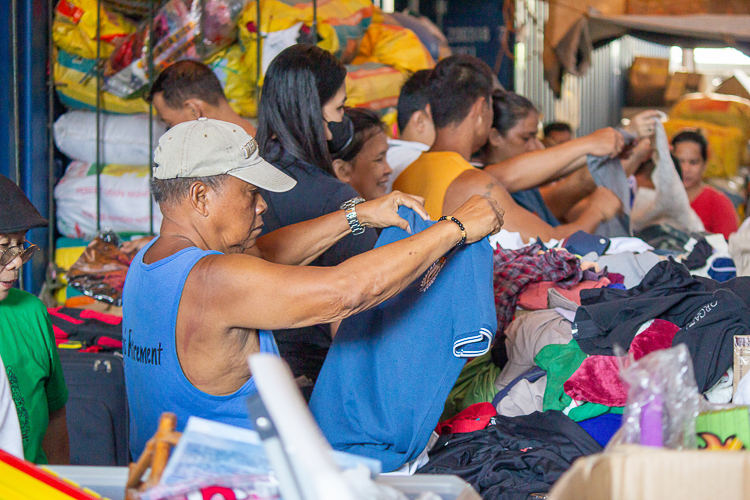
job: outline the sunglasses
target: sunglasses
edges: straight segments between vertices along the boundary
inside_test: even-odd
[[[0,254],[0,268],[3,268],[10,264],[10,263],[19,256],[23,264],[24,264],[30,260],[39,249],[38,245],[30,244],[26,247],[18,246],[12,246],[8,248]]]

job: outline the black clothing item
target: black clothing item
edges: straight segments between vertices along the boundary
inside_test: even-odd
[[[359,195],[354,189],[320,168],[297,159],[281,149],[279,143],[273,143],[269,150],[261,153],[275,166],[298,181],[292,190],[282,193],[260,190],[269,208],[263,215],[264,227],[262,235],[285,226],[313,219],[339,210],[342,203]],[[302,328],[273,331],[281,356],[289,365],[295,377],[305,375],[314,382],[317,378],[332,340],[329,324],[323,324]],[[365,233],[358,235],[348,234],[309,265],[328,267],[337,265],[351,257],[374,248],[378,235],[374,229],[366,228]],[[309,398],[311,390],[302,392]]]
[[[613,348],[616,343],[627,351],[640,325],[651,319],[665,319],[681,327],[672,344],[685,343],[691,352],[697,385],[702,392],[714,385],[732,363],[732,336],[738,334],[750,334],[750,310],[742,298],[750,296],[750,282],[746,280],[721,283],[711,280],[693,278],[684,266],[671,259],[654,266],[639,285],[629,290],[607,289],[581,291],[581,307],[577,310],[572,332],[581,349],[588,354],[614,355]],[[736,290],[742,297],[729,290]]]
[[[721,289],[714,292],[705,292],[714,295],[709,300],[704,302],[693,316],[675,335],[672,345],[685,344],[690,351],[697,385],[701,392],[705,392],[715,385],[733,363],[733,336],[738,335],[750,335],[750,310],[740,298],[730,291]],[[697,297],[691,300],[698,305],[706,299]],[[685,302],[691,302],[690,298]]]
[[[47,310],[50,320],[56,332],[60,331],[67,334],[67,341],[79,341],[86,347],[93,345],[97,345],[98,341],[102,337],[116,341],[122,341],[122,319],[111,315],[105,315],[84,309],[60,307]]]
[[[705,266],[708,259],[713,253],[713,247],[702,237],[695,246],[689,256],[683,263],[689,270],[699,269]]]
[[[339,210],[342,203],[359,195],[351,186],[337,179],[320,168],[297,159],[285,152],[270,155],[279,159],[270,163],[297,180],[296,186],[288,192],[278,193],[261,190],[264,199],[268,205],[267,211],[263,214],[264,227],[262,235],[283,227],[316,218]],[[373,249],[377,240],[377,232],[372,228],[367,228],[362,235],[347,235],[316,259],[311,265],[328,267],[337,265],[351,257]]]
[[[661,250],[674,251],[680,253],[684,252],[684,245],[688,242],[691,237],[697,240],[704,238],[701,234],[695,233],[688,233],[666,224],[656,224],[645,228],[635,233],[634,236],[641,239],[656,249]]]
[[[603,448],[576,423],[560,411],[546,411],[518,417],[495,416],[486,429],[468,433],[442,435],[429,455],[430,461],[417,473],[455,474],[470,483],[484,500],[525,500],[529,494],[547,492],[555,481],[571,466],[574,460],[582,456],[600,452]]]
[[[35,228],[48,226],[48,221],[44,219],[18,185],[4,175],[0,174],[0,233],[7,234],[21,232],[26,232],[31,229]]]

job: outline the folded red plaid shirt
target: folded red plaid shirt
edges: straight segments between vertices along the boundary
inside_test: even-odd
[[[536,243],[518,250],[506,250],[499,248],[495,249],[493,258],[494,270],[494,287],[495,301],[498,324],[498,337],[501,337],[505,329],[512,320],[519,295],[528,284],[544,281],[552,281],[558,286],[567,289],[577,284],[582,280],[583,274],[579,259],[565,250],[550,250],[539,253],[544,249],[541,244]]]

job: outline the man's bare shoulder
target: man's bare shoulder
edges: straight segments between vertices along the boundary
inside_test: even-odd
[[[448,214],[459,207],[474,195],[481,195],[495,198],[501,204],[507,204],[510,196],[506,189],[493,177],[480,169],[476,168],[462,173],[452,182],[447,191],[444,201],[444,213]]]

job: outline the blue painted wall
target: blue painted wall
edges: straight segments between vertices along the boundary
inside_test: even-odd
[[[0,172],[18,182],[37,209],[46,217],[49,212],[48,193],[48,89],[47,85],[49,29],[47,23],[48,10],[51,6],[51,0],[17,0],[17,69],[19,122],[18,143],[15,139],[13,110],[12,23],[12,0],[0,0],[0,84],[5,90],[0,102]],[[23,288],[37,294],[43,282],[48,250],[48,229],[31,230],[27,238],[43,248],[24,269]],[[14,160],[16,153],[20,160],[20,177],[16,178],[14,171]]]

